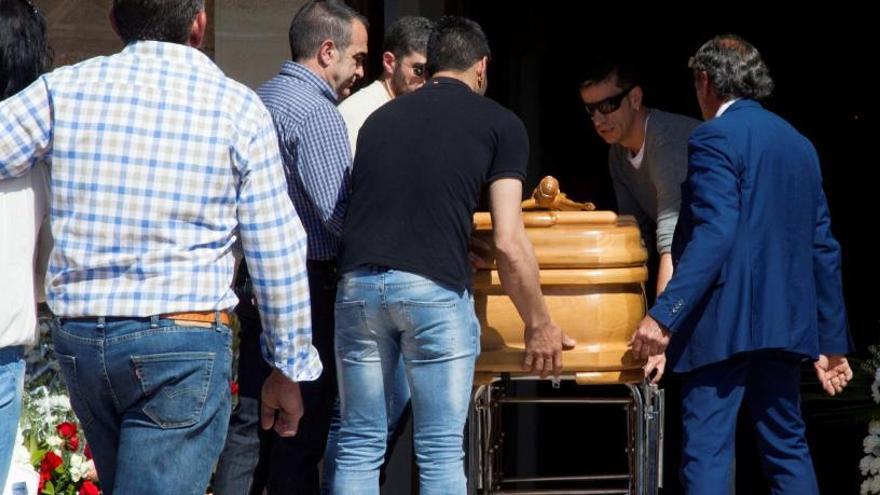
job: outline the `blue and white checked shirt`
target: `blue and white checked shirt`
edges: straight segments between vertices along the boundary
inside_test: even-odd
[[[256,90],[274,119],[287,176],[288,191],[308,233],[308,260],[335,260],[339,251],[343,224],[349,196],[351,157],[346,126],[336,107],[337,95],[327,82],[320,78],[303,65],[287,60],[278,74]]]
[[[276,136],[270,115],[253,92],[228,78],[201,52],[183,45],[139,41],[113,56],[96,58],[47,74],[17,95],[0,103],[0,179],[21,176],[43,156],[50,162],[52,191],[50,216],[55,243],[47,277],[47,299],[54,313],[64,316],[147,316],[165,313],[229,309],[238,302],[230,287],[234,267],[233,246],[240,238],[250,269],[264,327],[264,354],[269,363],[294,380],[313,380],[321,374],[321,362],[311,342],[309,291],[305,262],[306,242],[304,230],[287,195]]]

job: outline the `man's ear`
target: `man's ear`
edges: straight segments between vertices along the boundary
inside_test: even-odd
[[[387,51],[383,53],[382,58],[383,70],[385,74],[390,76],[395,70],[397,65],[397,61],[396,56],[391,52]]]
[[[119,30],[115,14],[115,7],[111,7],[110,12],[109,10],[108,16],[113,32],[121,39],[123,38]]]
[[[331,65],[336,57],[338,50],[333,40],[328,39],[323,41],[318,50],[317,57],[318,62],[321,67],[327,67]]]
[[[643,98],[643,92],[641,86],[636,86],[631,89],[629,94],[627,95],[630,101],[631,106],[635,111],[639,110],[642,104]]]
[[[191,31],[188,40],[188,45],[194,48],[198,48],[201,47],[204,40],[207,27],[207,13],[203,10],[198,12],[192,24]]]

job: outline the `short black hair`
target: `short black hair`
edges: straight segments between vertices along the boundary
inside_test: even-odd
[[[427,18],[416,16],[404,16],[394,21],[387,29],[383,41],[383,52],[391,52],[395,57],[400,58],[412,53],[425,54],[427,49],[427,45],[431,32],[434,27],[434,23]]]
[[[429,76],[441,71],[462,71],[467,69],[482,58],[491,56],[488,40],[481,27],[474,21],[463,17],[453,16],[444,16],[437,23],[428,41],[426,70]]]
[[[358,21],[368,28],[368,21],[353,9],[340,2],[329,0],[322,1],[312,1],[304,5],[295,15],[291,23],[289,31],[289,40],[291,52],[291,56],[294,61],[303,61],[315,56],[322,43],[326,40],[331,39],[339,50],[346,50],[351,43],[352,21]]]
[[[120,36],[126,44],[149,40],[185,44],[191,32],[192,24],[198,13],[205,10],[205,0],[114,0],[112,13]]]
[[[639,69],[636,64],[628,60],[608,58],[596,58],[586,62],[579,76],[578,84],[583,87],[602,82],[614,78],[618,87],[624,89],[640,86],[643,84]]]
[[[6,99],[28,86],[42,74],[48,70],[52,62],[52,54],[47,41],[45,18],[26,0],[0,0],[0,100]]]

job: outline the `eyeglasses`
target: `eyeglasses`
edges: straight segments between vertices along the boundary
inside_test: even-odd
[[[597,110],[602,114],[606,115],[618,110],[627,94],[632,90],[634,86],[629,87],[616,95],[611,96],[597,102],[589,103],[584,103],[587,112],[589,117],[592,117]]]

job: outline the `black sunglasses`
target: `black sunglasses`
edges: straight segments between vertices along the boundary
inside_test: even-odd
[[[635,86],[631,86],[616,95],[614,95],[593,103],[584,103],[588,116],[592,117],[597,110],[604,115],[609,114],[617,110],[621,105],[623,100],[626,96],[633,88]]]

